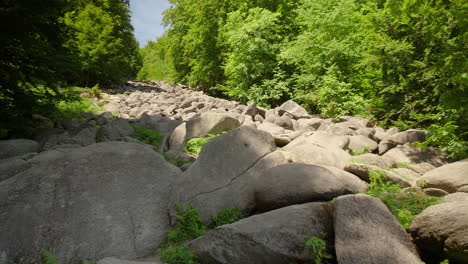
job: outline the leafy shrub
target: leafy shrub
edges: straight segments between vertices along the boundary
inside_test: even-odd
[[[385,174],[381,171],[374,170],[369,172],[370,183],[366,193],[382,200],[393,214],[399,221],[405,229],[407,229],[415,217],[421,213],[425,208],[442,202],[441,198],[429,196],[419,189],[411,188],[404,190],[401,188],[399,184],[395,184],[387,180]]]
[[[314,236],[311,237],[311,238],[307,240],[305,244],[307,253],[311,258],[313,263],[318,264],[327,263],[326,259],[330,259],[333,257],[327,252],[326,251],[326,241],[318,237]]]
[[[96,98],[101,98],[102,91],[99,87],[99,84],[97,84],[91,88],[90,91],[91,95],[95,97]]]
[[[180,245],[178,246],[173,246],[161,247],[159,250],[160,256],[162,261],[172,264],[172,263],[177,264],[185,263],[186,264],[193,264],[197,263],[197,258],[196,254],[188,249],[186,245]]]
[[[157,147],[161,142],[163,138],[163,137],[159,132],[148,127],[141,127],[133,125],[132,126],[135,132],[130,136],[146,144],[148,144]]]
[[[204,145],[211,139],[220,135],[221,134],[212,135],[214,134],[209,134],[205,137],[199,138],[193,138],[191,139],[186,143],[185,152],[192,155],[198,156],[200,153]]]
[[[56,104],[56,110],[51,116],[52,119],[65,119],[69,120],[81,118],[81,115],[86,112],[91,112],[96,114],[100,109],[93,104],[93,101],[85,98],[81,98],[74,101],[61,101]]]
[[[53,256],[49,250],[45,249],[43,249],[41,253],[41,263],[44,264],[60,264],[60,262]]]
[[[450,121],[442,126],[441,125],[433,124],[427,128],[429,135],[425,142],[414,142],[413,144],[417,147],[423,149],[427,148],[430,146],[438,147],[442,151],[446,151],[450,153],[449,157],[455,157],[453,158],[463,159],[468,157],[468,146],[467,142],[462,139],[468,135],[468,132],[458,131],[459,127],[455,123],[454,121]]]
[[[206,228],[201,220],[198,209],[192,207],[191,205],[185,208],[180,203],[176,203],[177,214],[174,215],[177,219],[175,228],[170,228],[168,232],[168,244],[173,245],[191,239],[193,239],[204,234],[206,232]]]
[[[214,228],[223,225],[233,223],[245,217],[245,215],[237,208],[227,208],[220,210],[220,211],[216,216],[212,216],[211,221],[212,219],[212,222],[211,227]]]

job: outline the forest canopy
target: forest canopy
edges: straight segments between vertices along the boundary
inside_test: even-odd
[[[433,140],[466,154],[468,94],[466,90],[468,77],[467,72],[467,18],[468,3],[464,0],[324,0],[170,0],[172,7],[164,12],[164,20],[167,26],[166,33],[140,50],[144,64],[137,77],[142,80],[164,80],[182,83],[213,93],[244,102],[254,101],[264,106],[276,106],[291,98],[307,107],[310,111],[334,118],[344,115],[351,115],[369,118],[384,126],[396,126],[400,128],[426,128],[434,133]]]
[[[15,128],[20,124],[27,125],[32,114],[48,115],[53,112],[58,102],[76,100],[67,87],[74,86],[93,86],[99,83],[105,85],[118,83],[135,77],[141,65],[141,59],[138,52],[138,47],[130,21],[129,3],[125,0],[6,0],[0,5],[1,28],[0,41],[0,94],[1,128]]]

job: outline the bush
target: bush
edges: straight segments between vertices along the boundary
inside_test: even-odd
[[[206,137],[198,138],[193,138],[189,140],[186,144],[185,150],[184,151],[189,154],[196,156],[198,156],[202,150],[203,147],[209,140],[218,136],[222,134],[215,134],[217,135],[212,134],[208,134]]]
[[[41,263],[44,264],[60,264],[60,262],[53,256],[49,250],[45,249],[41,251]]]
[[[399,184],[395,184],[387,180],[385,175],[383,172],[374,170],[369,172],[370,183],[366,193],[382,200],[392,213],[399,221],[405,229],[407,229],[415,217],[421,213],[425,208],[442,202],[442,199],[425,194],[421,189],[411,188],[404,190],[402,189]]]
[[[191,205],[186,208],[184,208],[182,204],[176,203],[177,214],[174,215],[177,219],[175,228],[170,228],[168,232],[168,244],[172,245],[177,244],[190,239],[193,239],[204,234],[206,232],[206,228],[201,220],[198,209],[192,207]]]
[[[133,125],[132,126],[135,132],[130,136],[146,144],[151,145],[156,147],[159,146],[164,136],[159,133],[159,132],[148,127],[141,127]]]
[[[245,217],[245,215],[237,208],[227,208],[220,210],[220,211],[216,216],[212,216],[211,221],[212,219],[212,222],[211,227],[214,228],[222,225],[229,224],[233,223]]]
[[[172,264],[179,264],[183,263],[188,264],[193,264],[197,263],[197,258],[196,254],[188,249],[186,245],[181,245],[177,246],[172,246],[162,247],[159,249],[159,253],[162,261]]]
[[[327,263],[326,259],[330,259],[333,257],[327,252],[326,251],[326,241],[318,237],[314,236],[313,236],[308,240],[307,240],[305,244],[307,253],[311,258],[314,264],[318,264]]]

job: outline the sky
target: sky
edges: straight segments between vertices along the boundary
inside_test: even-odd
[[[162,35],[164,31],[164,27],[162,25],[162,12],[171,6],[167,0],[130,0],[130,6],[132,14],[131,22],[134,28],[134,33],[141,47],[143,47],[148,41],[153,40]]]

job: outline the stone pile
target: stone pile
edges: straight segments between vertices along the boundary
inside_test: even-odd
[[[187,87],[159,82],[130,82],[125,85],[103,93],[104,112],[99,115],[85,114],[81,120],[59,120],[54,127],[38,131],[33,139],[0,140],[0,235],[0,263],[38,263],[38,252],[47,248],[63,263],[78,263],[85,259],[100,260],[97,264],[121,264],[142,263],[128,260],[146,256],[166,240],[166,231],[175,221],[175,202],[198,208],[203,222],[210,224],[212,216],[225,208],[237,208],[250,216],[237,222],[219,227],[188,243],[189,247],[197,253],[200,263],[310,263],[310,258],[304,248],[305,241],[313,235],[327,240],[328,250],[337,263],[421,263],[420,253],[426,261],[449,258],[451,263],[466,263],[468,259],[468,212],[466,206],[468,199],[468,160],[450,163],[436,149],[418,150],[410,143],[425,140],[425,132],[420,130],[399,131],[395,128],[385,129],[375,126],[367,119],[345,116],[337,120],[311,115],[297,103],[289,101],[274,109],[265,109],[253,103],[247,105],[212,97]],[[430,195],[443,196],[447,203],[431,206],[415,219],[409,230],[415,244],[381,200],[365,194],[373,170],[381,171],[392,181],[407,187],[421,188]],[[134,126],[144,126],[160,132],[165,137],[160,146],[153,148],[133,138]],[[189,139],[227,132],[210,140],[197,157],[182,152]],[[189,162],[178,168],[165,160],[161,154],[172,159],[183,159]],[[146,263],[161,263],[153,258]]]

